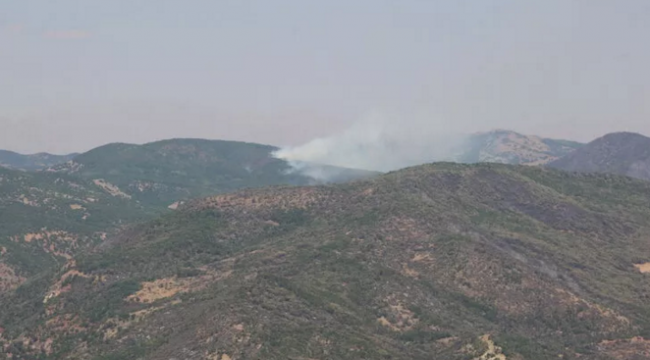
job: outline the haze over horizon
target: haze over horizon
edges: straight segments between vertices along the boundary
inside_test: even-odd
[[[343,134],[381,135],[383,131],[403,131],[397,139],[419,138],[420,143],[452,133],[483,131],[500,128],[548,137],[587,141],[614,131],[649,132],[650,48],[645,45],[650,28],[650,2],[637,0],[620,3],[602,0],[526,2],[514,1],[442,2],[374,0],[317,2],[291,1],[194,1],[190,3],[167,0],[154,2],[65,0],[54,2],[44,0],[25,2],[3,2],[0,9],[0,148],[26,153],[46,152],[59,153],[79,152],[111,142],[142,143],[161,139],[184,137],[220,139],[298,146],[317,138],[347,137],[348,143],[357,144],[357,138]]]

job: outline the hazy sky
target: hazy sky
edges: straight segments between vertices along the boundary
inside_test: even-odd
[[[204,0],[77,0],[4,0],[0,2],[0,148],[29,152],[41,151],[62,152],[81,151],[110,141],[142,142],[171,137],[219,138],[292,145],[340,132],[369,113],[389,112],[403,126],[424,126],[429,133],[507,128],[540,135],[586,140],[620,129],[650,134],[650,0],[439,1],[431,0]]]

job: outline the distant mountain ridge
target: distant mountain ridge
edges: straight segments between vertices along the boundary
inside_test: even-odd
[[[276,158],[271,154],[279,148],[268,145],[233,141],[197,139],[170,139],[140,145],[117,143],[110,144],[99,147],[77,156],[71,161],[51,167],[47,171],[64,173],[107,184],[112,189],[143,203],[156,206],[168,206],[176,201],[252,187],[258,187],[274,185],[306,185],[314,183],[315,179],[299,174],[285,161]],[[345,181],[377,175],[373,172],[319,165],[317,169],[333,174],[336,181]]]
[[[548,166],[562,170],[576,172],[608,173],[628,176],[646,180],[650,180],[650,138],[637,133],[625,132],[617,132],[608,134],[589,143],[574,152],[548,164]]]
[[[27,155],[5,150],[0,150],[0,166],[3,167],[21,170],[30,171],[42,170],[52,166],[72,160],[72,159],[79,154],[76,153],[64,155],[57,155],[46,153],[40,153]]]
[[[244,188],[280,185],[306,185],[314,183],[313,179],[297,174],[284,161],[273,158],[270,153],[277,148],[265,145],[235,142],[187,139],[172,139],[143,145],[116,143],[103,146],[77,156],[72,160],[38,171],[27,171],[0,167],[0,271],[0,293],[12,289],[27,279],[64,261],[122,226],[176,209],[185,201],[197,197],[224,193]],[[314,167],[330,175],[336,181],[344,181],[374,176],[372,172],[323,166]]]
[[[455,151],[455,155],[446,160],[464,163],[493,162],[511,164],[542,165],[557,159],[582,146],[580,142],[545,138],[529,135],[524,135],[513,131],[500,129],[470,135]],[[139,145],[124,143],[112,143],[97,147],[85,153],[76,153],[64,155],[56,155],[45,153],[26,155],[0,149],[0,166],[27,171],[43,170],[51,168],[57,171],[66,167],[74,172],[74,167],[86,162],[92,162],[94,167],[100,166],[100,162],[115,164],[116,159],[127,156],[129,161],[136,161],[142,163],[148,160],[154,160],[152,149],[159,145],[172,147],[176,144],[194,142],[194,145],[201,144],[246,144],[251,148],[272,152],[279,149],[270,145],[233,141],[198,139],[169,139]],[[346,172],[344,168],[325,165],[309,164],[315,174],[331,173],[335,182],[357,177],[352,173],[364,170],[348,169],[353,172]],[[138,153],[143,156],[149,150],[149,157],[137,160],[133,157]],[[79,157],[75,164],[61,165],[72,160]],[[166,156],[161,147],[159,155]],[[110,158],[111,154],[116,155],[115,159]],[[117,166],[115,171],[120,171]]]
[[[542,165],[548,163],[568,154],[584,145],[575,141],[551,139],[522,134],[507,130],[494,130],[492,131],[472,134],[460,147],[456,155],[452,160],[462,163],[470,163],[491,162],[518,165]]]

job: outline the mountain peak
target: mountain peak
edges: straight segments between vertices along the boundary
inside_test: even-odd
[[[521,134],[513,131],[501,129],[497,129],[472,135],[462,146],[461,153],[455,160],[468,163],[485,162],[491,162],[528,165],[542,165],[547,163],[567,154],[580,147],[580,143],[564,140],[550,139]]]
[[[562,158],[548,164],[548,166],[568,171],[581,172],[610,173],[650,180],[650,138],[637,133],[627,132],[616,132],[607,134],[589,143],[572,153]]]

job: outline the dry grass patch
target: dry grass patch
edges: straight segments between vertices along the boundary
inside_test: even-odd
[[[141,310],[131,313],[127,320],[122,319],[118,318],[113,318],[106,320],[102,326],[103,335],[103,339],[107,340],[116,338],[120,331],[125,330],[132,326],[132,325],[141,321],[151,314],[165,308],[169,305],[173,305],[177,303],[175,302],[162,306],[158,306],[145,309]]]
[[[495,345],[494,341],[489,337],[491,336],[486,334],[479,339],[484,343],[487,348],[486,352],[480,356],[473,360],[507,360],[506,356],[502,352],[502,348]]]
[[[227,271],[222,273],[210,272],[202,276],[187,278],[172,277],[159,279],[149,282],[145,282],[141,283],[141,289],[137,292],[127,297],[128,301],[147,303],[151,303],[155,301],[172,297],[178,294],[200,290],[206,287],[209,283],[229,277],[233,271]]]
[[[62,241],[72,242],[76,242],[78,237],[65,231],[46,231],[44,228],[42,232],[36,233],[29,233],[24,235],[23,238],[25,242],[29,243],[35,240],[54,240],[54,239]]]
[[[606,321],[607,330],[614,331],[625,330],[631,326],[631,322],[627,317],[623,316],[611,309],[598,304],[593,303],[579,297],[572,293],[559,288],[555,291],[561,298],[563,303],[576,308],[585,308],[576,315],[580,318],[591,318],[598,317]]]
[[[141,284],[142,288],[137,292],[129,296],[127,300],[146,303],[154,302],[154,301],[171,297],[179,293],[190,291],[190,281],[187,279],[181,279],[174,277],[168,278],[158,279],[151,282],[144,282]]]
[[[389,328],[394,331],[401,332],[411,330],[419,322],[414,313],[403,305],[403,304],[400,300],[395,301],[389,297],[388,301],[394,303],[389,306],[389,315],[378,318],[377,321],[384,326]]]
[[[16,275],[15,270],[3,263],[0,263],[0,293],[5,291],[14,289],[24,282],[26,279],[23,277]]]
[[[71,284],[63,285],[67,280],[77,276],[85,278],[92,278],[96,281],[103,280],[98,276],[89,275],[81,272],[75,269],[71,269],[64,273],[55,284],[51,286],[48,293],[43,300],[43,303],[46,303],[53,298],[58,297],[61,293],[65,293],[71,289]],[[74,264],[74,262],[71,263]]]
[[[641,358],[646,359],[650,358],[650,340],[647,340],[642,337],[634,337],[630,339],[605,340],[598,344],[598,347],[609,356],[613,359],[621,360],[628,359]]]
[[[417,253],[419,254],[415,254],[411,260],[411,262],[431,262],[434,260],[433,256],[429,253]]]

